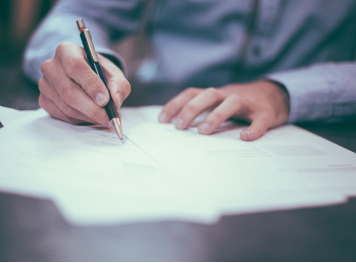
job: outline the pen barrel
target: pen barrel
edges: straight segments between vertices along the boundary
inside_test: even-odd
[[[109,101],[104,107],[110,120],[112,120],[114,118],[118,118],[118,114],[113,101],[109,90],[106,83],[105,78],[100,67],[99,62],[93,62],[96,70],[95,70],[98,75],[103,82],[105,86],[108,91],[109,97]]]
[[[84,33],[84,31],[83,30],[80,34],[81,39],[86,53],[89,64],[92,69],[100,78],[103,82],[109,94],[109,101],[104,107],[109,118],[110,121],[114,118],[118,118],[118,114],[113,101],[104,76],[100,67],[99,62],[95,62],[92,57],[91,55],[91,51],[89,47],[89,44]]]

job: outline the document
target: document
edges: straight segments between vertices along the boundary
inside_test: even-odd
[[[14,109],[1,106],[0,107],[0,122],[5,126],[7,126],[14,122],[15,122],[23,117],[27,116],[29,114],[35,111],[24,111],[16,110]]]
[[[52,118],[43,110],[31,112],[25,117],[0,130],[0,190],[52,199],[69,223],[80,225],[94,225],[159,220],[183,220],[206,223],[216,222],[221,215],[325,205],[345,202],[348,197],[356,194],[356,154],[296,126],[286,125],[269,131],[261,139],[251,142],[242,141],[238,135],[244,127],[232,122],[225,122],[214,135],[207,136],[198,134],[194,126],[185,131],[176,130],[173,124],[162,124],[157,121],[161,106],[126,108],[121,110],[124,136],[124,145],[119,141],[115,133],[105,128],[96,126],[75,126]]]

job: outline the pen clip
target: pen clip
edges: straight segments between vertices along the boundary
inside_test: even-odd
[[[89,50],[91,55],[94,62],[99,62],[97,54],[95,50],[94,45],[92,41],[91,35],[88,29],[84,29],[83,32],[88,44]]]

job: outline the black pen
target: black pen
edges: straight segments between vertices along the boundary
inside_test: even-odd
[[[82,42],[90,65],[92,69],[100,78],[103,82],[108,91],[109,95],[109,101],[105,107],[104,107],[111,122],[120,140],[123,140],[123,135],[120,120],[116,109],[108,88],[103,74],[100,66],[97,54],[95,50],[89,30],[85,26],[83,19],[77,19],[77,25],[79,29]]]

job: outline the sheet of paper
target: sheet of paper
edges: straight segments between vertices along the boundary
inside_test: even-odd
[[[270,131],[262,138],[253,142],[244,142],[238,137],[242,127],[225,123],[219,133],[209,136],[199,135],[194,127],[184,131],[177,131],[172,124],[161,124],[157,122],[157,116],[162,107],[152,106],[139,108],[126,108],[121,111],[124,135],[128,138],[122,146],[115,134],[102,129],[82,126],[74,126],[51,118],[41,109],[9,127],[0,130],[0,189],[20,193],[52,198],[69,221],[76,224],[102,224],[138,221],[176,219],[203,222],[213,222],[223,214],[228,214],[313,206],[344,202],[348,195],[356,194],[356,155],[349,151],[304,130],[291,125],[284,126]]]
[[[173,170],[177,170],[184,174],[189,174],[190,180],[198,186],[202,181],[194,174],[203,174],[206,183],[211,182],[212,189],[208,193],[221,186],[225,193],[230,187],[235,197],[236,186],[241,187],[240,191],[244,191],[248,193],[255,191],[297,190],[348,189],[353,190],[356,186],[356,154],[307,131],[292,125],[287,125],[271,130],[260,139],[252,142],[246,142],[239,139],[239,134],[243,127],[227,127],[226,131],[207,136],[198,135],[196,128],[191,128],[186,131],[177,131],[172,124],[158,124],[152,119],[147,122],[141,122],[137,125],[133,122],[126,123],[132,127],[137,127],[137,129],[132,128],[130,136],[138,145],[157,159],[164,163]],[[159,109],[155,108],[148,110],[141,108],[142,115],[147,114],[151,116],[157,116]],[[223,174],[224,181],[219,179],[216,174]],[[145,131],[144,137],[140,131]]]
[[[39,111],[0,131],[0,146],[1,174],[0,187],[4,190],[54,199],[63,213],[71,222],[82,224],[125,222],[135,220],[156,220],[164,218],[168,215],[178,219],[184,218],[194,220],[211,220],[212,210],[201,210],[196,212],[195,208],[201,203],[198,199],[192,201],[189,197],[181,193],[192,192],[191,188],[178,173],[170,171],[129,139],[125,139],[123,145],[115,134],[103,129],[80,126],[74,126],[51,118],[43,111]]]
[[[13,123],[24,117],[28,116],[31,112],[35,112],[33,111],[22,111],[14,109],[1,106],[0,107],[0,122],[6,127],[12,123]]]
[[[205,201],[210,199],[210,204],[216,203],[217,210],[248,211],[286,207],[297,207],[331,202],[334,197],[337,202],[345,200],[347,195],[356,195],[356,154],[351,152],[307,131],[292,125],[287,125],[270,131],[262,138],[253,142],[245,142],[239,139],[239,134],[244,127],[239,127],[226,125],[221,130],[226,130],[209,136],[199,135],[194,127],[184,131],[177,131],[172,124],[159,124],[151,116],[157,116],[161,109],[153,107],[149,109],[135,109],[135,114],[151,121],[145,122],[140,122],[140,128],[133,122],[126,123],[138,129],[132,129],[131,137],[138,144],[156,158],[163,162],[173,170],[178,170],[189,178],[191,185],[195,185],[198,190],[203,181],[206,194]],[[139,130],[144,130],[148,140],[141,136]],[[170,148],[170,155],[164,154]],[[159,141],[159,146],[154,143]]]

